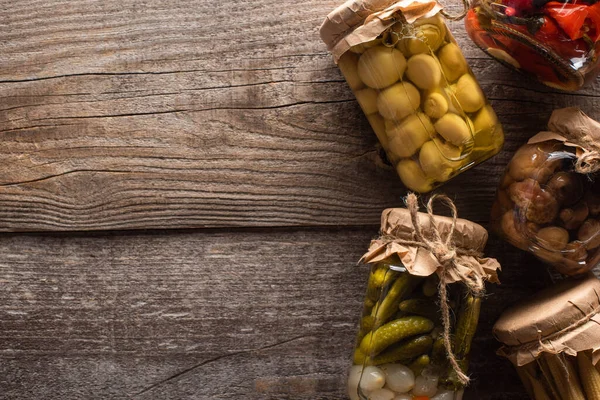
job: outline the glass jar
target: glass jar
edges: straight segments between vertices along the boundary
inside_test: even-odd
[[[321,36],[331,50],[340,69],[387,155],[405,186],[411,190],[422,193],[430,191],[459,173],[489,158],[501,150],[504,138],[502,127],[442,17],[439,5],[434,2],[422,2],[427,6],[421,14],[411,11],[409,22],[400,3],[391,4],[387,1],[350,0],[330,14],[321,28]]]
[[[600,365],[598,364],[600,344],[600,327],[599,304],[600,281],[590,273],[582,279],[565,280],[554,286],[538,293],[533,298],[506,311],[494,325],[494,333],[498,340],[504,344],[497,354],[508,358],[514,365],[529,395],[536,400],[591,400],[600,398]]]
[[[598,172],[585,174],[576,170],[578,155],[583,149],[574,145],[575,138],[563,131],[561,136],[543,131],[531,139],[517,151],[508,165],[497,191],[496,200],[492,208],[491,222],[493,230],[516,247],[531,252],[543,261],[554,266],[558,272],[568,275],[582,274],[600,264],[600,177]],[[582,125],[573,123],[572,112],[553,114],[549,126],[551,130],[561,131],[561,127],[554,125],[555,120],[573,127],[580,127]]]
[[[600,4],[592,0],[571,0],[559,1],[537,0],[476,0],[468,13],[465,23],[470,38],[484,51],[505,65],[527,74],[551,87],[569,91],[579,90],[586,82],[593,80],[599,72],[600,64],[598,58],[600,31]]]
[[[462,399],[464,384],[449,360],[443,338],[444,333],[442,303],[449,305],[448,314],[450,321],[449,331],[453,355],[461,371],[466,373],[471,345],[478,322],[482,296],[473,294],[463,282],[450,279],[441,273],[442,267],[427,250],[413,244],[410,211],[403,209],[388,209],[382,213],[382,238],[373,241],[363,260],[371,266],[353,359],[348,379],[348,394],[352,400],[407,400],[420,399],[445,400]],[[481,251],[487,241],[487,232],[481,226],[465,220],[457,220],[457,230],[451,231],[451,218],[435,216],[435,230],[451,235],[460,248]],[[499,266],[494,259],[468,258],[490,273],[483,278],[497,282],[495,271]],[[418,213],[418,220],[426,236],[430,237],[432,230],[427,214]],[[446,301],[440,294],[441,289],[440,279],[444,279],[444,287],[447,292]]]

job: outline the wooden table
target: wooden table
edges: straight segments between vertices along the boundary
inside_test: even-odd
[[[340,1],[255,1],[63,0],[0,0],[0,231],[0,369],[0,397],[4,399],[341,399],[368,270],[354,265],[377,232],[380,212],[386,207],[399,206],[405,192],[394,172],[381,166],[368,124],[317,33],[322,19]],[[486,224],[497,180],[515,149],[544,126],[553,108],[577,105],[593,117],[600,118],[599,83],[569,96],[528,81],[487,58],[469,42],[460,23],[450,24],[508,133],[504,150],[489,162],[461,175],[442,189],[456,200],[461,216]],[[492,237],[487,253],[503,262],[502,286],[490,289],[472,356],[473,385],[466,399],[526,399],[511,365],[493,355],[497,346],[489,331],[502,309],[545,283],[544,269],[531,257]]]

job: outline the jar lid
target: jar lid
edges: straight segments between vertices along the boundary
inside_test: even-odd
[[[411,23],[418,18],[432,16],[441,10],[441,6],[434,0],[348,0],[330,13],[320,27],[320,35],[337,62],[341,55],[353,46],[373,40],[397,21],[398,14],[401,13],[404,20]]]
[[[453,273],[444,274],[447,283],[462,281],[464,276],[477,275],[488,281],[498,283],[497,271],[500,267],[499,263],[494,258],[483,258],[481,254],[487,242],[488,236],[487,230],[480,225],[464,219],[457,218],[454,230],[452,230],[453,218],[418,212],[416,220],[423,235],[431,240],[435,229],[443,240],[452,232],[452,245],[456,251],[456,259],[461,266],[461,274]],[[373,240],[366,254],[362,257],[361,261],[370,263],[381,262],[393,256],[398,256],[409,273],[419,276],[428,276],[442,271],[442,264],[430,250],[415,243],[415,230],[411,217],[411,213],[408,209],[398,208],[391,208],[383,211],[381,218],[381,237]]]
[[[505,345],[499,350],[498,354],[505,356],[518,366],[528,364],[544,352],[559,353],[564,352],[570,355],[576,355],[578,351],[593,350],[595,364],[599,359],[600,342],[600,281],[590,273],[581,279],[571,279],[563,281],[538,293],[525,302],[504,312],[495,325],[493,330],[495,337]]]

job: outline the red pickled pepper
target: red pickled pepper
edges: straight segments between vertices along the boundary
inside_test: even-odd
[[[582,38],[586,33],[593,41],[597,41],[600,36],[600,2],[592,5],[561,3],[552,0],[543,7],[543,12],[555,20],[561,28],[573,41]]]
[[[426,396],[415,396],[414,395],[413,400],[430,400],[430,397]]]

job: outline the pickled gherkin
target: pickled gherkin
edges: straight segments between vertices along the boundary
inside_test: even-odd
[[[440,241],[452,239],[457,257],[468,257],[476,282],[497,281],[496,271],[500,267],[496,260],[484,257],[482,252],[486,244],[487,232],[483,227],[466,220],[435,216],[429,203],[428,214],[418,212],[415,194],[406,197],[407,209],[386,209],[382,214],[380,236],[372,241],[368,251],[360,261],[369,266],[366,294],[353,354],[353,364],[348,381],[348,393],[351,399],[370,400],[382,398],[397,399],[410,399],[425,396],[432,399],[458,400],[469,381],[467,374],[472,341],[477,328],[481,303],[485,289],[480,285],[476,286],[470,281],[449,279],[441,264],[430,263],[434,257],[431,247],[427,248],[423,238],[439,237]],[[477,271],[484,265],[488,272],[484,275],[477,275]],[[451,238],[443,238],[447,231]],[[375,390],[389,391],[381,394]]]
[[[321,35],[332,51],[342,72],[383,148],[405,186],[414,192],[428,192],[465,170],[491,157],[500,151],[504,138],[501,126],[440,13],[427,13],[409,24],[398,17],[397,22],[386,28],[375,38],[362,42],[359,35],[355,36],[349,26],[360,32],[360,23],[370,19],[365,15],[353,15],[347,10],[364,10],[381,11],[378,7],[387,8],[391,2],[383,0],[378,1],[350,0],[330,14],[321,28]],[[339,44],[346,35],[347,42],[343,51],[339,49]]]

